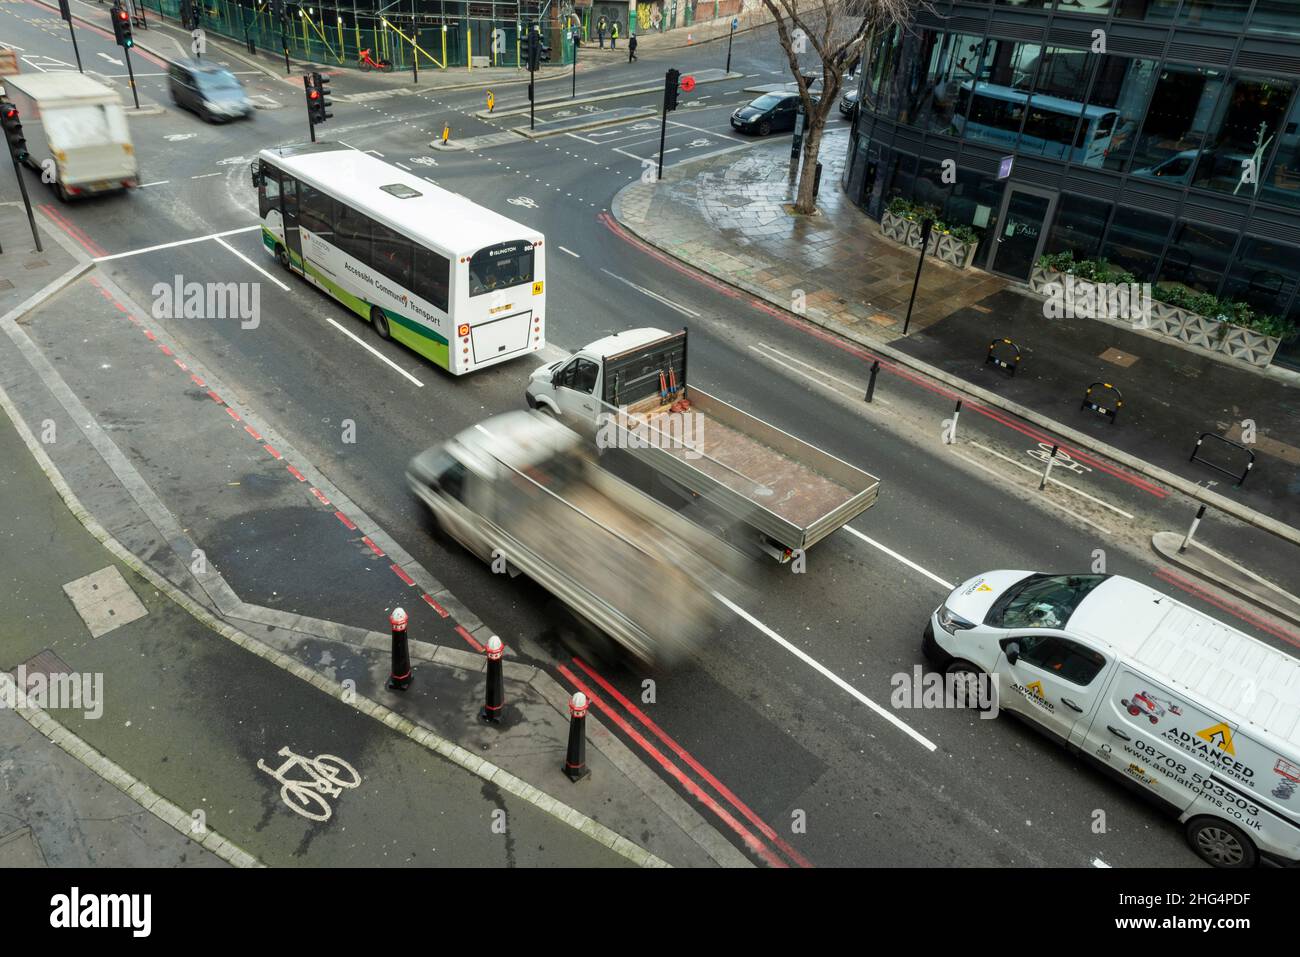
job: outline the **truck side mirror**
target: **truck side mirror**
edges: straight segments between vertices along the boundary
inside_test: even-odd
[[[1014,665],[1020,657],[1020,646],[1015,642],[1010,642],[1005,649],[1005,654],[1009,664]]]

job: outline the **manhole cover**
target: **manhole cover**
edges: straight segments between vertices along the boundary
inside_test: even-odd
[[[1127,368],[1134,364],[1139,358],[1131,354],[1125,353],[1113,347],[1110,347],[1098,356],[1104,360],[1123,368]]]
[[[108,566],[87,576],[65,584],[63,588],[93,637],[97,638],[123,625],[145,616],[148,612],[115,566]]]

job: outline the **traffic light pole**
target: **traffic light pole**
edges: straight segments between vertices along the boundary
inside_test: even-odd
[[[728,48],[725,73],[730,73],[730,69],[732,52],[732,42],[736,27],[735,19],[733,18],[728,40]]]
[[[129,80],[134,100],[135,108],[140,109],[137,86],[134,77],[133,69],[129,49],[124,47],[123,50],[127,68],[128,68]]]
[[[80,56],[74,28],[70,18],[68,24],[72,43],[74,48],[74,52],[79,72],[84,73]]]
[[[578,58],[579,42],[577,29],[571,31],[573,58],[572,81],[571,98],[576,98],[576,70]]]
[[[666,139],[667,103],[666,98],[662,110],[661,133],[658,157],[657,179],[662,179],[663,161]]]
[[[36,247],[37,252],[44,252],[41,244],[38,231],[28,193],[18,160],[11,154],[14,170]]]

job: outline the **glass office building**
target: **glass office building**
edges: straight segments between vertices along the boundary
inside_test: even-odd
[[[1039,255],[1072,249],[1076,258],[1104,258],[1148,281],[1174,284],[1249,303],[1258,311],[1300,320],[1300,0],[938,0],[910,26],[873,36],[862,79],[862,105],[854,124],[842,185],[851,199],[877,219],[891,198],[900,197],[938,207],[945,222],[972,226],[981,238],[974,266],[1023,281]],[[1284,343],[1276,361],[1300,369],[1300,342]],[[1010,176],[998,176],[1010,156]]]

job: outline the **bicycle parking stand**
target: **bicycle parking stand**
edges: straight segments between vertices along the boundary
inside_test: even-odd
[[[1253,469],[1256,458],[1255,452],[1243,445],[1213,433],[1203,432],[1198,438],[1189,459],[1190,462],[1197,462],[1236,479],[1235,486],[1240,487]],[[1249,458],[1244,470],[1239,475],[1235,472],[1216,463],[1199,456],[1203,443],[1206,438],[1212,438],[1226,445],[1246,453]]]
[[[1022,358],[1021,348],[1010,338],[1000,338],[990,342],[987,349],[985,364],[991,364],[1007,373],[1008,377],[1014,377]],[[999,351],[1006,352],[1004,345],[1014,352],[1007,358],[997,355]]]
[[[1108,417],[1113,425],[1116,421],[1117,413],[1124,403],[1122,394],[1117,387],[1109,383],[1099,381],[1091,384],[1087,389],[1081,404],[1081,410],[1088,410]],[[1098,390],[1107,390],[1114,400],[1107,403],[1102,396],[1095,397],[1094,392]]]

